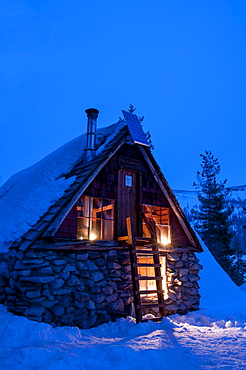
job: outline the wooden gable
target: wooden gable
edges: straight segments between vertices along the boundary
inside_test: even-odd
[[[170,213],[170,224],[172,247],[188,247],[192,245],[189,238],[180,221],[180,218],[184,219],[184,215],[176,216],[179,211],[173,209],[173,205],[164,193],[154,174],[141,151],[142,148],[136,145],[123,144],[88,185],[82,195],[88,197],[109,199],[115,201],[114,228],[114,240],[121,236],[126,235],[126,217],[132,217],[134,223],[135,229],[140,236],[142,232],[142,219],[140,209],[142,205],[148,205],[168,208]],[[76,204],[74,204],[56,233],[54,237],[65,238],[77,238],[77,217]],[[129,180],[129,184],[126,184],[127,179]]]

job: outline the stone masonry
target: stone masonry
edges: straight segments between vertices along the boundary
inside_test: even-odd
[[[109,247],[101,247],[97,243],[95,248],[91,242],[90,248],[74,249],[69,248],[55,249],[31,249],[24,251],[12,249],[6,254],[0,255],[0,302],[6,305],[11,312],[39,322],[46,322],[54,326],[77,326],[81,328],[88,328],[129,315],[134,315],[131,268],[128,248],[121,247],[115,242]],[[189,311],[198,309],[200,297],[198,290],[199,271],[201,267],[194,253],[160,252],[166,257],[167,265],[167,279],[168,297],[165,301],[167,314],[179,313],[183,314]]]
[[[168,298],[165,302],[167,314],[178,313],[183,314],[189,311],[198,309],[200,300],[199,287],[197,281],[201,278],[197,275],[199,275],[199,270],[203,268],[199,263],[198,259],[194,253],[181,253],[174,252],[166,254],[167,262],[167,276]]]
[[[9,253],[9,259],[0,265],[5,272],[1,279],[2,286],[0,292],[2,297],[1,302],[7,305],[11,312],[39,322],[43,321],[56,326],[77,326],[81,328],[90,328],[132,313],[132,285],[130,268],[129,250],[107,249],[92,251],[81,250],[77,251],[65,250],[31,250],[23,252],[12,249]]]

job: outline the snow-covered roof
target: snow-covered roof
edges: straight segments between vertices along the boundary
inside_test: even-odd
[[[52,205],[54,205],[76,181],[76,170],[72,176],[71,175],[78,165],[82,166],[81,161],[86,143],[86,133],[67,143],[32,166],[12,176],[0,189],[0,252],[6,252],[8,248],[14,241],[18,240],[36,224],[42,215],[46,213]],[[101,143],[98,147],[96,153],[96,158],[100,157],[107,146],[119,133],[125,125],[123,121],[104,128],[98,129],[97,133]]]

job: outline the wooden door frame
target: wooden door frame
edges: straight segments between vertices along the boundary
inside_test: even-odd
[[[141,226],[139,221],[140,217],[139,213],[140,213],[138,206],[140,198],[140,175],[139,171],[134,170],[125,168],[120,168],[118,171],[118,188],[117,211],[117,236],[122,236],[127,235],[127,230],[125,222],[126,218],[133,215],[133,214],[125,214],[128,212],[124,212],[124,210],[120,209],[121,205],[124,204],[124,200],[122,199],[124,191],[125,183],[125,175],[130,174],[134,174],[133,184],[132,188],[135,194],[135,205],[132,206],[136,208],[133,211],[134,214],[134,226],[138,234]],[[124,229],[124,232],[121,230]],[[124,227],[121,226],[124,225]]]

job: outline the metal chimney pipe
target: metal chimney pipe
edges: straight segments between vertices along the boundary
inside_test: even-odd
[[[85,150],[85,157],[86,161],[89,161],[93,159],[95,155],[96,145],[96,136],[97,120],[99,112],[98,110],[94,108],[90,108],[85,111],[87,115],[88,119],[87,128],[87,142]]]

